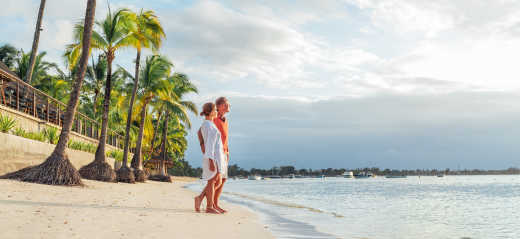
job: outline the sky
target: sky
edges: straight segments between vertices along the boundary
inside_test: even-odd
[[[199,88],[199,94],[188,97],[199,105],[225,95],[230,100],[230,139],[231,163],[246,168],[270,168],[274,166],[293,165],[299,168],[344,168],[375,167],[397,169],[461,168],[498,169],[520,166],[520,149],[517,145],[520,137],[520,70],[517,59],[520,55],[520,1],[510,0],[379,0],[269,0],[255,1],[233,0],[216,1],[150,0],[110,0],[111,8],[149,9],[156,11],[168,35],[160,52],[174,62],[176,71],[186,73]],[[39,50],[48,52],[47,61],[61,62],[65,44],[72,43],[72,28],[84,15],[86,1],[72,0],[48,0],[44,17]],[[0,44],[9,43],[19,48],[30,50],[39,1],[33,0],[2,0],[0,11]],[[202,158],[195,133],[201,123],[201,117],[192,114],[193,127],[188,135],[189,147],[184,157],[194,166],[200,166]],[[115,63],[131,70],[135,50],[127,49],[117,56]],[[100,19],[107,14],[107,1],[98,1],[96,18]]]

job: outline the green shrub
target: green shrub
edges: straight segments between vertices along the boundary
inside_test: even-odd
[[[107,156],[113,158],[117,161],[122,161],[123,159],[123,152],[119,150],[113,150],[108,152],[107,151]]]
[[[27,132],[24,137],[29,139],[36,140],[42,142],[46,142],[46,138],[44,134],[41,132]]]
[[[25,137],[27,133],[23,128],[17,127],[13,132],[14,135],[22,137]]]
[[[5,133],[9,133],[10,130],[16,126],[16,121],[8,116],[6,115],[0,115],[0,132]]]
[[[57,144],[57,143],[59,139],[59,132],[57,128],[51,127],[46,127],[42,132],[45,137],[47,141],[48,142],[52,144]]]
[[[96,149],[96,146],[93,144],[81,142],[75,141],[69,141],[68,146],[70,148],[76,150],[92,153],[95,153]]]

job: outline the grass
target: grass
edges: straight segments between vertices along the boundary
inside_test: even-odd
[[[89,143],[82,142],[76,141],[71,141],[73,140],[69,141],[68,146],[69,148],[73,149],[90,153],[95,153],[97,148],[96,145]]]
[[[107,151],[107,156],[113,158],[117,161],[122,161],[123,159],[123,152],[119,150],[112,150],[108,152]]]

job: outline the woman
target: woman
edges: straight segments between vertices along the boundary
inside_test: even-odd
[[[202,178],[207,181],[207,184],[203,191],[199,196],[195,197],[195,210],[199,213],[202,200],[206,195],[207,206],[205,212],[210,213],[219,214],[219,212],[215,207],[214,202],[215,188],[218,188],[222,182],[222,177],[227,177],[227,161],[225,156],[222,142],[220,132],[213,122],[214,118],[217,116],[216,105],[210,102],[203,105],[201,116],[206,117],[201,127],[201,131],[203,139],[201,146],[204,150],[202,167],[203,169]]]

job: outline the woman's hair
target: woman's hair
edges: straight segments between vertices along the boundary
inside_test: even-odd
[[[215,106],[215,104],[211,102],[207,102],[209,103],[205,103],[202,107],[202,110],[200,114],[202,116],[206,116],[210,115],[213,110],[214,110]]]

